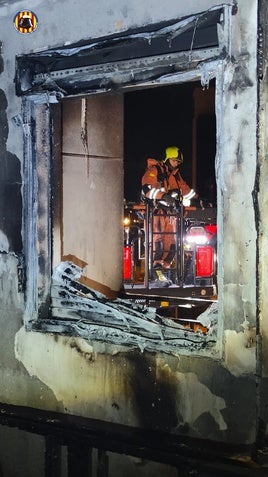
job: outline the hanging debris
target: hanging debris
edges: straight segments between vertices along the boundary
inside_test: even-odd
[[[79,280],[82,274],[82,269],[71,262],[61,262],[55,270],[52,279],[51,302],[51,318],[47,320],[39,320],[34,326],[35,330],[56,331],[67,334],[78,335],[84,338],[137,347],[143,351],[147,350],[156,352],[163,351],[177,355],[178,344],[188,349],[198,350],[213,346],[216,341],[215,333],[210,333],[208,337],[201,332],[195,332],[191,329],[177,323],[170,319],[164,318],[158,315],[155,308],[135,303],[131,300],[123,299],[108,299],[102,294],[82,284]],[[61,320],[62,328],[58,325]],[[55,327],[55,318],[58,322]]]
[[[17,95],[23,95],[31,92],[52,91],[64,95],[81,93],[85,94],[100,91],[108,91],[125,86],[132,86],[142,82],[154,83],[169,80],[170,76],[186,69],[191,71],[204,62],[211,61],[221,57],[223,53],[219,44],[219,25],[223,24],[224,9],[221,5],[197,14],[168,22],[162,22],[146,28],[134,29],[117,35],[107,36],[102,38],[83,40],[77,43],[65,45],[60,47],[18,56],[15,81]]]

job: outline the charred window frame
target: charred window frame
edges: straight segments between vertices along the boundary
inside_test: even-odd
[[[16,86],[17,94],[23,97],[24,159],[24,233],[26,272],[27,281],[26,290],[25,322],[28,329],[65,333],[103,340],[103,332],[90,324],[78,327],[76,320],[56,320],[49,317],[51,294],[52,254],[51,211],[52,179],[51,171],[52,163],[52,145],[51,140],[53,116],[53,106],[60,98],[104,92],[115,90],[123,92],[134,89],[173,84],[196,80],[200,80],[203,87],[207,86],[212,78],[216,78],[216,84],[222,81],[221,72],[224,59],[228,53],[228,32],[231,12],[230,6],[218,8],[184,19],[144,30],[129,32],[119,37],[114,36],[86,43],[82,42],[68,47],[70,53],[66,53],[66,47],[34,54],[17,57]],[[170,342],[170,350],[181,343],[185,343],[185,334],[174,336],[171,329],[171,335],[161,336],[162,330],[156,326],[154,332],[143,335],[143,342],[148,338],[147,344],[143,346],[153,350],[167,349],[165,338]],[[124,336],[124,328],[107,332],[107,341],[114,342],[120,333],[122,343],[140,346],[136,331],[130,340],[129,324],[127,324],[128,334]],[[202,349],[205,341],[213,344],[215,340],[196,336],[189,347]],[[203,47],[206,37],[213,44]],[[216,88],[216,101],[222,102]],[[129,311],[123,307],[122,312],[126,317]],[[118,73],[118,61],[121,67]],[[139,57],[135,58],[138,50]],[[110,61],[104,61],[108,57]]]

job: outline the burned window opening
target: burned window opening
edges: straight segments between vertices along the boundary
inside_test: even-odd
[[[178,345],[189,351],[208,350],[215,345],[217,333],[217,307],[213,303],[210,308],[204,312],[198,323],[200,327],[197,331],[191,328],[188,323],[182,324],[176,323],[172,320],[165,319],[156,313],[156,309],[139,304],[129,300],[119,298],[109,301],[106,296],[89,288],[79,281],[82,274],[82,269],[71,262],[62,262],[54,271],[52,279],[52,311],[53,319],[47,320],[40,320],[32,324],[31,328],[39,331],[58,332],[66,334],[81,336],[87,339],[101,341],[139,348],[142,352],[146,350],[151,352],[164,351],[172,354],[176,353]]]
[[[30,90],[26,88],[23,94],[31,92],[25,99],[24,127],[27,159],[25,163],[25,171],[27,176],[33,174],[33,186],[26,185],[25,201],[31,209],[31,203],[37,203],[38,214],[42,211],[44,205],[40,197],[36,197],[37,190],[46,190],[48,198],[51,191],[49,155],[54,154],[53,169],[57,169],[56,162],[59,152],[55,153],[55,138],[53,138],[53,151],[51,151],[50,133],[51,123],[51,103],[58,101],[60,96],[65,96],[66,90],[58,95],[59,87],[47,87],[44,94],[40,92],[46,85],[41,86],[33,81]],[[53,240],[50,236],[51,226],[50,220],[51,204],[50,199],[46,199],[45,208],[46,212],[45,217],[37,214],[39,218],[37,223],[33,211],[29,211],[30,221],[30,228],[33,234],[26,244],[27,280],[27,294],[26,320],[30,328],[35,329],[39,328],[45,331],[55,327],[55,318],[51,319],[50,324],[46,318],[50,316],[51,310],[50,298],[51,284],[51,271],[54,263],[55,249],[55,227],[53,231]],[[150,80],[155,76],[160,83],[177,84],[179,76],[182,83],[188,79],[201,80],[201,84],[210,82],[211,78],[215,78],[218,65],[221,60],[218,47],[211,49],[207,56],[205,50],[197,50],[198,60],[191,64],[195,68],[201,61],[202,65],[201,69],[194,69],[190,73],[184,69],[186,63],[181,62],[182,56],[179,60],[181,71],[178,76],[179,68],[175,67],[171,75],[166,75],[167,71],[160,75],[156,72],[159,65],[152,66],[153,75],[148,83],[143,82],[144,77],[136,78],[136,85],[139,89],[148,87],[154,82]],[[75,93],[79,94],[89,92],[94,93],[96,87],[83,89],[78,79],[69,74],[67,69],[63,75],[64,79],[75,87]],[[62,316],[58,324],[61,332],[64,328],[67,333],[73,325],[70,318],[68,327]],[[24,78],[20,74],[23,69],[19,59],[18,64],[17,84],[23,85]],[[85,148],[82,153],[87,162],[88,171],[90,172],[90,159],[97,154],[85,153]],[[119,95],[126,92],[130,83],[125,77],[122,83],[122,89]],[[41,159],[44,151],[47,160],[45,166],[38,163],[37,156]],[[197,334],[199,339],[205,344],[207,331]],[[117,90],[114,83],[104,87],[104,91]],[[34,244],[35,240],[39,245],[39,261],[37,258]],[[105,74],[105,64],[100,75],[101,85]],[[88,334],[93,325],[87,323],[85,327]],[[144,59],[144,70],[148,69],[148,58]],[[117,163],[120,155],[115,154],[112,160]],[[53,211],[53,227],[55,224],[55,217],[59,212]],[[41,136],[47,130],[47,135],[45,142]],[[35,137],[37,137],[37,155],[35,153]],[[105,154],[100,154],[99,159],[106,159]],[[77,330],[73,333],[84,334],[81,329]],[[82,76],[89,72],[84,70],[80,72]],[[61,201],[60,196],[61,192],[58,190],[56,194]],[[55,133],[55,122],[51,133]],[[39,132],[36,136],[35,123]],[[51,239],[53,243],[53,250],[51,250]],[[53,188],[53,198],[55,193],[56,188]],[[214,318],[216,315],[215,308],[213,310]],[[42,315],[42,320],[35,320]],[[202,62],[207,59],[209,58],[208,63]],[[136,64],[129,62],[131,67]],[[208,314],[211,308],[208,304]],[[18,93],[22,95],[22,88]],[[213,327],[213,333],[217,328]],[[46,239],[42,242],[44,235]]]
[[[172,310],[184,311],[178,322],[167,314],[168,308],[162,309],[162,315],[157,312],[158,306],[151,306],[147,299],[142,301],[142,297],[135,299],[122,295],[125,301],[121,302],[116,300],[105,303],[104,311],[102,311],[102,300],[95,300],[94,304],[86,303],[88,293],[92,293],[92,288],[84,294],[77,290],[63,289],[59,292],[59,284],[55,284],[54,278],[51,287],[51,305],[47,304],[39,312],[39,317],[42,313],[42,319],[30,323],[31,328],[43,331],[52,331],[57,329],[56,320],[58,320],[58,332],[87,337],[89,339],[104,340],[111,343],[119,343],[154,351],[164,349],[171,353],[175,352],[176,346],[183,345],[184,349],[193,352],[205,349],[207,353],[215,343],[217,332],[217,302],[208,300],[198,303],[199,314],[191,321],[197,307],[192,299],[191,316],[185,314],[190,310],[185,306],[185,302],[175,306]],[[83,138],[80,134],[88,123],[84,115],[88,108],[84,100],[78,100],[80,107],[78,130],[82,146],[80,155],[87,163],[86,168],[90,175],[91,170],[90,155],[85,153]],[[61,202],[61,188],[58,183],[62,181],[61,173],[62,167],[57,162],[57,156],[53,161],[53,169],[56,169],[56,176],[53,181],[58,184],[54,188],[53,196],[55,196],[56,201]],[[155,314],[156,319],[161,321],[153,324],[155,328],[144,334],[143,328],[148,328],[148,311]],[[37,106],[36,114],[38,119],[39,111],[44,110],[40,117],[45,124],[47,120],[48,106]],[[138,308],[143,324],[133,326],[133,320],[138,321],[134,308]],[[117,311],[121,316],[118,324],[114,318],[114,304]],[[126,308],[129,306],[131,326],[127,318]],[[56,136],[54,142],[59,150],[58,154],[62,153]],[[61,214],[53,209],[54,216],[59,214],[58,221],[62,221]],[[125,307],[125,319],[122,318],[122,302]],[[57,124],[59,124],[58,106],[56,105]],[[69,104],[72,112],[74,103],[73,99]],[[167,326],[166,334],[162,332],[162,326]],[[53,227],[54,239],[53,244],[55,247],[55,227]],[[204,321],[198,317],[203,314]],[[57,134],[61,135],[61,127]],[[72,158],[77,161],[78,156]],[[40,170],[39,179],[42,179]],[[52,316],[48,321],[47,316]],[[55,120],[54,122],[54,134],[55,132]]]
[[[77,227],[73,227],[74,217],[79,206],[79,196],[87,197],[86,202],[94,204],[98,208],[98,200],[96,194],[89,195],[88,190],[93,187],[92,178],[94,174],[94,162],[99,169],[99,174],[102,174],[101,162],[103,162],[105,169],[111,166],[115,159],[115,155],[108,159],[100,154],[95,158],[93,152],[97,134],[105,130],[106,118],[112,113],[111,117],[115,119],[113,102],[121,101],[122,95],[111,95],[100,98],[92,96],[87,99],[64,101],[63,108],[63,175],[58,179],[62,183],[63,195],[63,230],[61,234],[62,252],[61,257],[75,257],[83,261],[88,265],[84,275],[91,279],[95,277],[91,264],[95,259],[90,253],[93,222],[89,228],[77,223]],[[133,149],[129,160],[131,164],[140,163],[140,172],[146,168],[146,152],[145,147],[151,148],[151,153],[158,146],[158,157],[167,140],[171,141],[172,137],[170,131],[172,122],[174,122],[173,140],[179,140],[180,146],[185,152],[186,171],[191,174],[192,162],[192,133],[188,128],[192,129],[192,116],[195,109],[193,98],[198,89],[202,92],[199,82],[188,85],[177,85],[167,89],[160,88],[152,90],[145,90],[134,94],[134,101],[138,106],[138,113],[132,123],[127,118],[127,109],[135,109],[127,104],[125,95],[124,129],[129,132],[130,141],[125,134],[124,145],[124,157],[127,162],[128,151]],[[176,275],[173,280],[175,287],[167,291],[153,289],[148,292],[147,285],[137,288],[132,280],[129,288],[127,283],[123,283],[127,299],[136,295],[148,303],[152,303],[150,296],[162,297],[162,301],[168,302],[168,306],[163,307],[154,300],[156,306],[161,314],[174,319],[186,321],[185,312],[181,315],[182,308],[175,303],[178,297],[199,298],[203,306],[203,299],[208,298],[206,306],[210,306],[210,298],[216,299],[214,278],[209,271],[209,276],[204,274],[192,282],[188,272],[186,288],[184,281],[178,285]],[[199,225],[199,230],[205,219],[209,225],[212,219],[217,220],[214,208],[209,208],[209,210],[191,211],[193,220]],[[82,141],[82,147],[77,145],[78,149],[74,153],[72,140],[76,143],[81,141],[80,135],[87,123],[88,130],[87,144],[93,153],[85,154],[83,137]],[[215,115],[214,106],[214,87],[212,83],[210,90],[204,92],[206,105],[206,110]],[[96,130],[92,110],[98,111],[98,118],[103,117]],[[141,189],[141,176],[134,181],[137,195]],[[109,212],[110,205],[104,203],[102,209],[98,209],[100,215]],[[164,112],[162,104],[168,101],[174,110]],[[178,122],[174,121],[178,110],[184,111],[183,118]],[[215,141],[215,132],[212,127],[207,135],[211,144],[213,135]],[[160,132],[161,128],[169,130],[168,137],[161,138]],[[190,265],[190,254],[193,260],[193,249],[187,251],[187,266]],[[214,149],[208,158],[214,166],[215,154]],[[103,247],[98,253],[104,255],[107,245],[104,238]],[[83,215],[90,217],[91,214],[86,206]],[[207,254],[214,250],[210,246],[203,249]],[[76,136],[70,139],[70,130],[76,130]],[[153,92],[151,104],[148,106],[146,98],[151,96]],[[133,177],[133,174],[126,170],[125,163],[125,176]],[[70,188],[73,192],[71,203],[68,198]],[[198,315],[195,308],[192,312],[192,318]],[[153,110],[152,106],[155,102],[159,110]],[[95,137],[90,136],[90,131],[96,131]],[[215,270],[214,252],[211,256]],[[188,132],[181,129],[187,124]],[[78,247],[76,243],[84,243],[83,247]],[[188,98],[182,104],[182,97]],[[79,181],[73,176],[79,174]],[[141,133],[144,128],[145,140]],[[175,102],[174,91],[178,95]],[[121,133],[117,131],[117,136],[123,133],[120,126]],[[158,116],[157,120],[153,123],[153,118]],[[112,129],[109,123],[110,132],[112,137]],[[151,113],[147,116],[146,108]],[[99,214],[95,219],[100,221]],[[82,233],[78,232],[78,228],[82,229]],[[164,92],[161,101],[161,91]],[[185,144],[180,144],[183,138]],[[186,155],[186,145],[189,149]],[[133,148],[138,145],[139,150]],[[120,228],[120,223],[118,219],[118,228]],[[85,110],[88,115],[85,119]],[[173,276],[176,270],[172,269]],[[106,138],[102,145],[106,144]],[[205,169],[209,169],[207,163]],[[100,190],[104,187],[100,184]],[[187,87],[189,91],[186,96]],[[156,130],[157,121],[159,123]]]
[[[224,8],[212,8],[205,12],[176,21],[151,26],[146,29],[135,30],[126,32],[121,35],[86,41],[41,52],[18,56],[15,81],[17,95],[23,95],[38,91],[51,91],[63,96],[91,93],[100,90],[107,91],[122,87],[138,85],[142,81],[154,82],[166,77],[169,82],[169,76],[184,70],[191,71],[204,62],[225,57],[225,50],[219,48],[218,29],[222,23]]]

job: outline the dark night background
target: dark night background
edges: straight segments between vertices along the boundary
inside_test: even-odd
[[[180,171],[183,177],[189,185],[193,186],[192,173],[192,124],[194,112],[194,101],[193,97],[195,89],[200,87],[200,83],[196,82],[143,90],[125,94],[124,125],[125,123],[124,140],[125,174],[125,200],[139,202],[141,179],[146,167],[146,159],[150,157],[161,160],[165,157],[165,147],[174,145],[178,146],[184,154],[184,163],[180,166]],[[202,114],[198,114],[196,141],[197,139],[197,161],[196,190],[200,196],[215,201],[215,140],[215,111],[213,102],[212,111],[209,105],[209,114]],[[214,88],[213,83],[210,87]]]

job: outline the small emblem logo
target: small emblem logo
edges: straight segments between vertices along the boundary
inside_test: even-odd
[[[14,25],[17,31],[18,31],[23,34],[27,34],[32,32],[36,29],[38,22],[37,16],[31,11],[27,10],[25,10],[17,13],[14,19]]]

